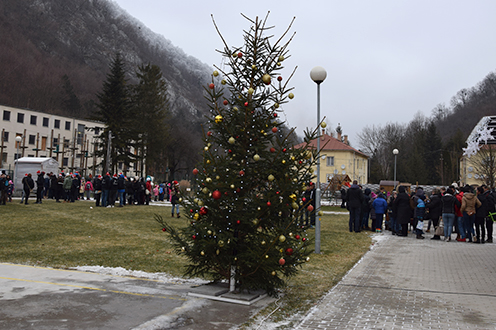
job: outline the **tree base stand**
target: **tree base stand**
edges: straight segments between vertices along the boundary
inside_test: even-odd
[[[245,305],[251,305],[268,296],[265,291],[261,290],[247,292],[243,292],[229,291],[229,283],[210,283],[208,284],[202,285],[191,288],[191,291],[187,294],[190,296],[225,302],[238,304]]]

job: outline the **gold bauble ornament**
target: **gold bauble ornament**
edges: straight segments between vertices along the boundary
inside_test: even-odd
[[[275,270],[274,272],[273,270],[271,273],[272,276],[275,276],[276,274]]]
[[[202,190],[203,193],[207,194],[209,191],[207,187],[204,187]]]
[[[286,160],[283,160],[281,161],[283,165],[284,164],[286,163]]]
[[[294,161],[295,161],[295,156],[291,156],[291,160]]]
[[[309,262],[310,261],[310,257],[307,257],[306,260],[306,262]]]
[[[271,173],[268,177],[269,182],[270,181],[273,181],[275,178]]]
[[[216,178],[216,180],[219,180],[220,178],[221,177],[217,175]]]
[[[251,95],[254,93],[254,89],[250,87],[248,90],[248,94]]]
[[[217,256],[218,255],[220,254],[220,250],[218,248],[216,251]]]
[[[277,66],[281,66],[281,62],[277,62]]]
[[[289,93],[288,96],[289,99],[293,99],[294,98],[294,94],[293,93]]]
[[[252,65],[252,69],[255,70],[257,69],[256,65]]]
[[[259,161],[260,160],[260,156],[257,154],[256,153],[253,157],[253,158],[255,161]]]
[[[236,107],[233,108],[234,111],[238,111],[238,108]]]
[[[209,164],[211,163],[211,160],[209,159],[207,159],[206,163]]]
[[[268,259],[269,257],[269,255],[265,255],[265,258]]]
[[[181,246],[181,251],[184,252],[186,250],[184,246],[182,248]]]
[[[208,183],[211,183],[212,181],[213,180],[209,177],[204,180]]]
[[[295,201],[297,197],[295,194],[292,194],[288,197],[292,200]]]
[[[295,202],[293,202],[292,205],[293,209],[298,209],[299,207],[297,203]]]
[[[223,240],[219,240],[218,242],[218,246],[222,248],[224,245],[225,244]]]
[[[195,213],[193,217],[195,220],[198,220],[200,216],[199,213]]]
[[[222,79],[224,80],[221,80],[221,84],[224,85],[227,83],[226,80]]]
[[[254,219],[253,221],[252,219],[252,223],[255,225],[256,225],[260,222],[259,221],[258,219]]]
[[[209,229],[207,232],[208,235],[211,235],[212,233],[211,229],[210,231]]]
[[[230,188],[233,189],[235,188],[235,185],[233,184],[231,184]]]
[[[177,200],[181,203],[183,200],[184,199],[180,198]]]
[[[206,145],[204,148],[205,151],[208,151],[209,149],[208,145],[207,147]]]
[[[319,211],[318,214],[318,216],[323,216],[324,215],[323,211]]]
[[[235,138],[234,137],[230,137],[228,140],[229,145],[230,144],[234,144],[235,142]]]
[[[265,245],[266,243],[266,242],[264,239],[262,242],[261,240],[261,245]]]
[[[283,55],[280,55],[278,59],[279,62],[285,61],[283,60],[285,59]]]
[[[269,84],[271,83],[271,76],[268,74],[264,74],[262,78],[263,82],[268,85]]]
[[[286,238],[284,235],[280,235],[279,237],[279,241],[281,242],[285,242]]]
[[[313,167],[312,169],[311,167],[309,170],[310,173],[313,173],[314,171]]]
[[[216,77],[220,74],[218,72],[216,69],[213,73],[213,76]]]
[[[274,106],[274,108],[277,108],[275,109],[279,108],[279,104],[277,103],[275,103]]]
[[[203,256],[206,254],[204,253],[206,252],[202,251],[199,253]]]
[[[217,123],[217,124],[222,122],[223,121],[223,117],[221,115],[217,115],[216,117],[215,115],[215,123]]]
[[[291,232],[288,234],[291,238],[293,235],[293,233]]]
[[[203,201],[199,201],[198,204],[199,206],[203,206],[204,204],[204,202]]]
[[[326,122],[322,122],[321,125],[322,128],[326,128],[327,125]]]

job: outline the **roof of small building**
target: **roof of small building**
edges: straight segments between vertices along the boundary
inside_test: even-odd
[[[363,157],[370,158],[366,154],[350,146],[327,134],[323,133],[320,138],[321,138],[320,145],[322,151],[345,151],[354,152],[363,156]],[[310,141],[309,146],[311,148],[317,148],[317,139],[313,139],[315,140]],[[295,149],[301,148],[306,146],[306,142],[295,145]]]

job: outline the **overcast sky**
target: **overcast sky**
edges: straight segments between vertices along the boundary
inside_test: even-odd
[[[211,13],[229,46],[243,46],[242,34],[251,25],[241,15],[264,18],[269,10],[269,24],[274,25],[273,34],[278,37],[296,16],[292,29],[296,35],[289,48],[291,56],[285,63],[284,75],[288,76],[294,67],[299,67],[290,84],[295,87],[295,98],[284,106],[287,123],[301,134],[306,127],[314,128],[317,121],[317,87],[308,74],[315,65],[325,67],[328,77],[321,85],[321,116],[327,116],[329,125],[333,129],[340,123],[344,133],[348,135],[354,147],[358,147],[356,135],[366,126],[381,125],[387,122],[408,123],[418,111],[430,116],[432,108],[441,103],[448,105],[450,100],[460,89],[473,87],[496,68],[496,0],[415,0],[337,1],[333,0],[303,1],[218,1],[112,0],[153,31],[162,35],[188,54],[211,66],[221,64],[222,56],[215,51],[223,45],[212,23]]]

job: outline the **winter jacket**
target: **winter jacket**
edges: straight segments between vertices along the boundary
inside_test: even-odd
[[[376,214],[385,214],[387,210],[388,206],[387,202],[382,194],[378,194],[380,195],[373,201],[372,206],[374,209]]]
[[[361,208],[361,207],[363,200],[363,193],[359,186],[355,184],[353,184],[348,190],[346,195],[347,207],[348,209],[353,208]]]
[[[63,188],[65,190],[70,190],[72,185],[72,180],[70,176],[68,175],[66,175],[65,179],[64,177]]]
[[[464,193],[464,194],[462,199],[461,212],[465,212],[468,214],[473,214],[475,213],[477,208],[478,208],[482,205],[479,199],[472,193]]]
[[[455,214],[455,205],[461,206],[460,203],[456,197],[448,193],[447,193],[443,195],[441,199],[442,203],[442,213],[445,214],[452,213],[450,214]]]
[[[410,199],[403,186],[400,186],[398,195],[394,201],[393,208],[394,208],[393,212],[396,213],[397,218],[396,219],[398,224],[409,224],[411,216]]]
[[[476,197],[480,200],[482,206],[478,208],[476,212],[476,217],[481,218],[487,217],[489,213],[493,211],[494,209],[494,199],[488,190],[482,194],[480,194]]]
[[[430,196],[430,200],[426,203],[426,207],[429,211],[429,215],[431,220],[439,219],[442,213],[442,205],[441,198],[440,194],[435,194]]]

